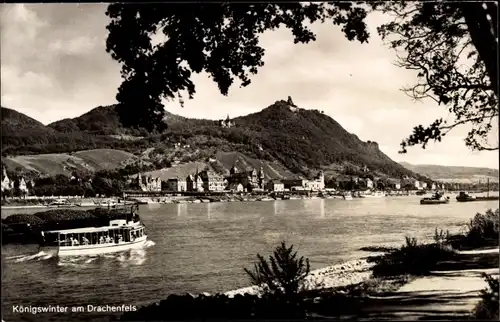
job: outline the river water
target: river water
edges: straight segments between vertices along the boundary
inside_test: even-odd
[[[456,232],[476,213],[498,208],[498,201],[465,203],[452,202],[444,205],[420,205],[418,196],[401,197],[370,198],[347,201],[339,199],[315,199],[276,201],[188,204],[140,205],[141,220],[147,225],[150,242],[146,249],[102,257],[84,257],[61,260],[40,255],[36,246],[6,245],[2,247],[2,318],[6,321],[74,321],[103,317],[105,313],[71,312],[71,307],[93,305],[146,305],[165,298],[172,293],[222,292],[248,286],[249,281],[242,268],[252,266],[257,253],[268,255],[282,239],[294,245],[299,254],[309,258],[312,270],[369,255],[359,249],[364,246],[401,245],[405,236],[416,237],[420,240],[431,239],[436,227]],[[65,306],[69,308],[68,313],[13,313],[15,305],[32,306]],[[36,213],[41,209],[2,210],[2,218],[14,213]]]

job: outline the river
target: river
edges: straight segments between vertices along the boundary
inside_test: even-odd
[[[104,315],[96,313],[68,313],[64,314],[46,313],[13,313],[13,305],[55,306],[118,305],[145,305],[165,298],[172,293],[222,292],[248,286],[249,281],[242,268],[252,266],[257,253],[268,255],[282,239],[295,246],[299,254],[309,258],[312,270],[369,255],[358,248],[373,245],[401,245],[405,236],[416,237],[420,240],[431,240],[436,227],[456,232],[476,213],[498,208],[498,201],[463,203],[452,202],[442,205],[420,205],[418,196],[401,197],[370,198],[347,201],[339,199],[315,199],[276,201],[188,204],[140,205],[141,218],[147,226],[149,238],[152,242],[143,250],[103,257],[82,257],[62,260],[37,256],[37,246],[6,245],[2,247],[2,311],[4,321],[87,320],[88,316],[97,317]],[[14,213],[36,213],[41,209],[2,209],[2,218]]]

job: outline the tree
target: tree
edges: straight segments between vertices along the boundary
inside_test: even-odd
[[[427,127],[418,126],[413,129],[413,133],[401,143],[401,153],[406,152],[406,147],[421,144],[424,150],[429,140],[439,141],[450,131],[460,125],[467,124],[472,126],[465,140],[466,145],[476,150],[498,150],[498,145],[491,146],[488,142],[487,137],[493,126],[498,124],[498,116],[497,35],[497,11],[495,2],[482,3],[478,2],[403,2],[375,4],[374,8],[395,17],[393,21],[378,27],[379,33],[398,54],[397,66],[407,69],[418,71],[417,84],[402,90],[415,100],[427,98],[447,107],[453,118],[451,124],[440,118]],[[492,18],[489,22],[487,15]]]
[[[159,98],[182,100],[181,91],[187,90],[190,99],[195,93],[195,86],[191,80],[192,74],[204,71],[217,83],[222,94],[226,96],[236,77],[244,87],[251,83],[250,76],[263,66],[264,49],[258,46],[258,36],[267,30],[273,30],[282,25],[292,31],[295,43],[307,43],[316,39],[314,34],[305,26],[304,22],[329,21],[341,26],[348,40],[368,41],[369,36],[364,22],[369,6],[359,3],[326,2],[322,3],[263,3],[159,4],[137,5],[116,3],[110,4],[106,13],[111,19],[108,29],[107,50],[113,58],[122,64],[123,81],[117,93],[117,110],[123,125],[131,127],[143,127],[150,131],[165,129],[163,104]],[[461,124],[472,124],[473,128],[466,138],[466,144],[473,149],[493,150],[499,147],[487,147],[484,141],[498,113],[497,101],[498,93],[496,50],[496,28],[497,22],[496,5],[492,2],[486,4],[486,10],[481,2],[369,2],[373,10],[394,14],[394,21],[379,28],[379,32],[385,39],[396,36],[390,43],[393,48],[406,50],[399,63],[403,67],[419,71],[419,83],[409,90],[413,98],[432,97],[447,107],[456,120],[450,125],[439,119],[428,127],[416,126],[411,136],[402,142],[402,152],[406,152],[406,147],[421,144],[424,149],[429,140],[439,140],[450,130]],[[151,36],[160,32],[164,34],[165,40],[156,45],[152,45]],[[462,68],[458,58],[467,55],[472,62],[469,68]]]
[[[254,270],[243,269],[249,276],[253,284],[261,288],[264,292],[289,298],[293,297],[299,293],[304,287],[304,281],[310,271],[309,260],[303,257],[297,258],[297,253],[293,251],[293,244],[289,248],[283,240],[280,245],[274,250],[273,255],[269,256],[269,263],[263,256],[257,254],[258,261],[254,266]]]
[[[160,98],[173,99],[177,97],[183,103],[180,91],[187,90],[190,99],[195,93],[195,86],[190,79],[193,73],[207,72],[218,85],[222,94],[226,96],[236,77],[241,81],[241,86],[248,86],[251,81],[248,75],[257,73],[258,68],[263,66],[264,49],[258,45],[258,36],[267,30],[273,30],[283,25],[292,30],[295,43],[306,43],[315,39],[315,35],[303,24],[307,22],[323,21],[330,17],[335,25],[340,25],[349,40],[356,39],[361,42],[366,42],[368,35],[364,21],[367,12],[359,6],[349,3],[313,3],[305,5],[298,3],[281,3],[271,4],[261,3],[245,4],[241,3],[173,4],[122,4],[118,3],[109,5],[106,15],[112,19],[108,27],[107,52],[111,53],[112,58],[122,63],[122,76],[124,80],[117,93],[117,111],[124,126],[138,127],[142,126],[150,131],[163,129],[165,125],[163,121],[164,111]],[[166,41],[157,45],[152,45],[151,36],[159,32],[166,36]]]
[[[13,196],[13,191],[10,189],[5,189],[2,193],[2,195],[4,199],[8,198],[12,198]]]

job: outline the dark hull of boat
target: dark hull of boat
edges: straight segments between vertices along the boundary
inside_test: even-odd
[[[421,205],[425,205],[440,204],[448,204],[449,202],[449,200],[421,200],[420,203]]]
[[[499,200],[500,198],[496,196],[491,196],[493,197],[485,197],[467,198],[456,198],[457,202],[469,202],[486,201],[490,201]]]

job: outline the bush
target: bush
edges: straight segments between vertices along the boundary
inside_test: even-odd
[[[448,235],[446,238],[446,243],[457,249],[471,249],[489,246],[499,246],[499,224],[500,222],[499,209],[493,211],[489,208],[484,214],[478,213],[465,225],[465,232],[457,235]]]
[[[500,304],[499,293],[499,280],[497,277],[496,279],[484,273],[482,275],[488,284],[487,288],[483,289],[481,292],[481,300],[475,307],[473,312],[473,316],[475,319],[488,320],[499,320],[499,308]]]
[[[237,295],[233,298],[220,294],[209,296],[202,295],[194,296],[190,294],[182,295],[171,294],[166,299],[151,305],[139,308],[137,311],[124,313],[119,320],[128,321],[169,321],[217,319],[228,320],[271,319],[304,319],[304,306],[297,306],[298,310],[290,309],[290,305],[282,300],[272,296],[267,295],[261,298],[254,295]]]
[[[499,231],[499,221],[500,223],[499,209],[493,212],[490,208],[484,214],[478,213],[470,221],[467,225],[466,238],[471,244],[479,246],[485,246],[490,244],[492,240],[496,240],[498,246]]]
[[[377,259],[373,271],[373,276],[378,277],[393,276],[409,274],[410,275],[424,275],[429,274],[439,261],[452,259],[457,254],[452,248],[446,245],[438,243],[426,244],[419,244],[416,238],[406,237],[406,244],[395,250],[391,251]]]
[[[253,284],[257,286],[265,293],[283,296],[287,298],[293,297],[303,290],[305,277],[309,274],[310,270],[309,260],[303,257],[297,258],[297,253],[293,251],[293,245],[287,247],[284,240],[274,251],[269,258],[269,262],[261,255],[257,254],[258,261],[254,266],[254,272],[244,269],[249,276]]]

